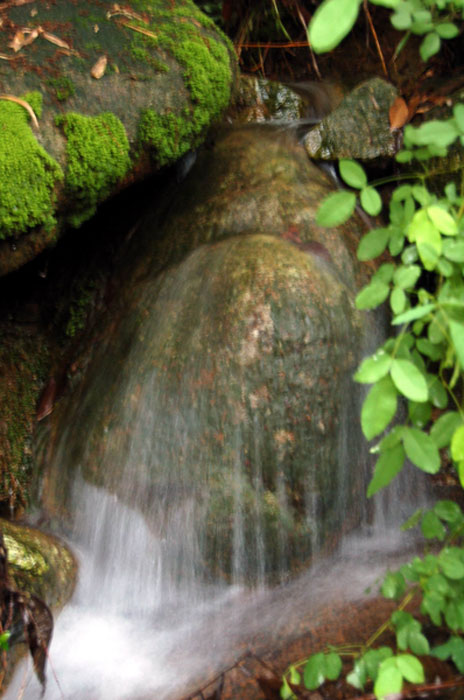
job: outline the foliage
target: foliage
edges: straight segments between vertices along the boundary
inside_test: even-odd
[[[455,467],[460,484],[464,487],[464,413],[463,402],[464,334],[464,183],[448,182],[439,194],[427,187],[427,159],[446,156],[453,145],[464,145],[464,104],[456,104],[449,119],[429,121],[418,127],[406,126],[404,133],[404,148],[397,156],[398,163],[418,163],[423,171],[408,176],[412,182],[396,186],[388,203],[388,221],[385,226],[372,229],[359,242],[358,259],[365,261],[382,256],[378,269],[356,298],[357,309],[373,309],[389,300],[394,334],[371,356],[363,359],[354,380],[371,386],[361,410],[361,427],[367,440],[376,440],[370,451],[378,456],[367,494],[371,496],[390,483],[408,460],[425,473],[436,474],[441,468],[442,456],[448,456]],[[362,691],[371,682],[377,699],[401,691],[404,680],[415,684],[424,682],[423,657],[428,655],[452,661],[460,673],[464,673],[464,515],[456,502],[440,500],[431,511],[416,513],[403,528],[419,526],[424,537],[442,544],[437,553],[415,558],[397,571],[387,573],[380,590],[385,597],[400,601],[396,610],[367,643],[338,650],[331,647],[289,667],[284,676],[281,697],[294,698],[293,689],[302,681],[311,690],[340,676],[346,656],[354,660],[346,681]],[[454,20],[462,14],[463,3],[438,2],[434,5],[424,0],[373,0],[392,9],[391,20],[394,26],[407,32],[397,50],[401,49],[410,33],[425,35],[419,49],[424,61],[439,50],[442,38],[452,38],[459,32]],[[328,196],[318,211],[317,223],[324,226],[336,226],[350,217],[358,205],[374,217],[383,210],[382,199],[359,163],[351,160],[339,160],[339,175],[348,188]],[[348,33],[355,21],[360,4],[358,0],[325,0],[316,12],[307,33],[316,52],[330,50]],[[430,619],[430,625],[447,630],[447,640],[434,648],[420,621],[404,608],[414,597],[420,601],[420,613]],[[386,630],[394,633],[397,647],[376,646]],[[404,416],[398,409],[404,404],[408,408]]]
[[[455,21],[461,17],[464,4],[463,0],[439,0],[435,4],[428,0],[370,0],[374,4],[392,9],[391,22],[395,29],[407,32],[397,48],[397,53],[403,48],[410,34],[425,35],[421,43],[419,51],[422,59],[426,61],[440,50],[442,39],[450,39],[456,37],[459,32],[459,28]],[[356,21],[361,4],[361,0],[325,0],[318,8],[308,28],[308,37],[313,50],[317,52],[331,51],[350,32]]]

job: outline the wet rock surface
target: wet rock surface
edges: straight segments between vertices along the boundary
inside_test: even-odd
[[[305,148],[311,158],[323,160],[334,160],[342,158],[351,158],[365,160],[394,155],[399,147],[396,134],[390,130],[389,119],[389,110],[398,93],[394,86],[379,78],[372,78],[353,89],[342,101],[339,106],[316,126],[308,132],[304,139]]]
[[[161,213],[143,219],[125,257],[126,273],[119,301],[121,307],[102,336],[73,408],[63,408],[68,424],[71,413],[76,428],[67,446],[68,475],[64,477],[60,457],[47,477],[46,501],[54,509],[58,492],[72,482],[75,465],[80,464],[86,480],[108,488],[147,513],[157,531],[174,528],[181,512],[197,540],[206,576],[254,581],[277,580],[305,564],[315,550],[334,547],[342,531],[356,524],[361,515],[353,506],[364,479],[364,468],[358,464],[351,475],[341,465],[340,456],[357,433],[347,434],[343,420],[354,409],[355,391],[347,402],[345,387],[363,349],[367,319],[354,309],[354,297],[367,272],[357,261],[355,252],[361,224],[355,220],[336,230],[324,230],[313,223],[318,204],[331,187],[324,174],[309,162],[303,148],[294,140],[279,141],[271,130],[236,129],[219,138],[213,150],[202,154],[182,186]],[[209,181],[203,182],[197,172],[206,173]],[[58,481],[53,469],[62,472]]]

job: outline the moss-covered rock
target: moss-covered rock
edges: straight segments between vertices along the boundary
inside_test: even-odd
[[[63,542],[54,537],[45,534],[33,528],[0,519],[0,526],[8,553],[9,572],[12,584],[17,590],[36,595],[55,610],[60,610],[70,597],[75,586],[77,566],[73,555]]]
[[[200,142],[210,124],[220,116],[229,103],[234,75],[233,49],[227,39],[190,0],[179,0],[174,4],[166,0],[134,0],[122,6],[109,2],[88,1],[77,5],[71,0],[64,0],[56,5],[37,1],[23,6],[1,5],[0,51],[5,58],[0,69],[0,90],[16,102],[2,98],[0,102],[0,124],[3,135],[0,146],[0,275],[19,267],[52,243],[67,224],[76,226],[94,213],[96,205],[118,189],[177,159]],[[35,126],[31,108],[39,120],[39,127]]]
[[[398,94],[394,86],[379,78],[372,78],[359,85],[346,96],[335,110],[309,131],[304,140],[306,149],[311,158],[326,160],[334,160],[342,158],[353,158],[364,160],[395,155],[399,147],[396,134],[390,130],[389,110]]]

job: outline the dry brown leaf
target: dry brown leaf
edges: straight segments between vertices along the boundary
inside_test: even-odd
[[[19,6],[27,4],[29,4],[36,1],[37,0],[11,0],[8,2],[3,2],[0,6],[0,11],[2,11],[11,7]]]
[[[108,11],[106,15],[107,19],[111,19],[114,15],[115,16],[121,15],[129,19],[133,19],[147,23],[147,21],[139,14],[135,12],[129,8],[123,8],[118,5],[120,4],[114,4],[111,10]]]
[[[69,44],[55,35],[52,34],[45,31],[43,31],[42,34],[43,38],[57,46],[64,49],[71,50],[71,48]]]
[[[94,65],[91,70],[91,76],[95,79],[100,79],[104,74],[106,69],[107,63],[107,56],[101,56]]]
[[[11,48],[16,52],[20,51],[23,47],[32,43],[39,35],[42,31],[41,27],[32,29],[25,28],[18,30],[12,40],[8,45]]]
[[[128,20],[124,18],[121,18],[115,21],[119,22],[118,23],[134,31],[142,34],[151,38],[158,39],[158,34],[142,27],[130,24]]]
[[[39,129],[38,121],[35,113],[29,103],[22,99],[12,95],[3,94],[0,95],[0,99],[14,102],[20,105],[25,108],[28,112],[31,118],[33,124],[36,129]]]
[[[405,101],[402,97],[397,97],[389,109],[389,113],[390,131],[403,127],[407,123],[408,119],[409,112],[408,107]]]

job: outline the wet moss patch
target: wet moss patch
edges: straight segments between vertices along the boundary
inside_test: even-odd
[[[64,177],[59,165],[38,142],[31,129],[29,113],[22,105],[0,99],[0,239],[12,237],[25,230],[41,225],[50,230],[57,224],[54,214],[56,196],[55,187]],[[40,111],[41,98],[40,93],[24,95],[23,100],[34,103],[35,111]]]
[[[78,226],[95,213],[97,204],[110,194],[111,190],[125,175],[130,167],[129,144],[124,127],[119,119],[113,114],[108,112],[95,117],[90,117],[75,113],[70,113],[57,119],[57,124],[62,126],[67,142],[67,165],[65,177],[65,185],[68,195],[73,198],[73,213],[68,220],[73,226]]]

